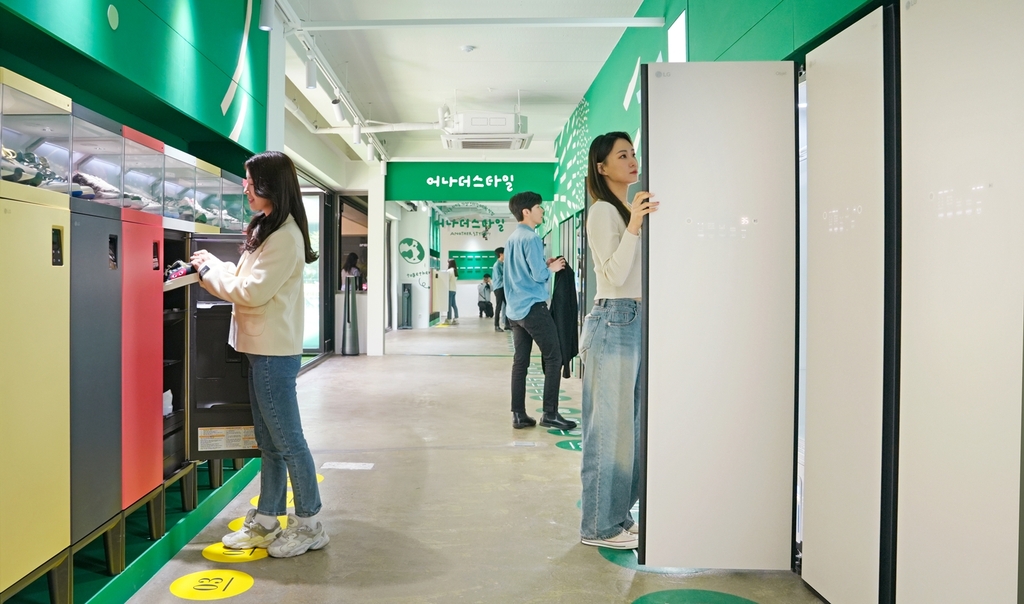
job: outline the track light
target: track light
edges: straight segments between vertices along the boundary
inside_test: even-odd
[[[265,31],[271,31],[273,27],[276,0],[263,0],[260,7],[259,24],[259,29]]]
[[[376,148],[372,143],[368,143],[367,148],[367,161],[374,161],[376,158]]]
[[[346,121],[344,109],[340,98],[335,98],[332,102],[332,106],[336,117],[338,121],[342,122]]]
[[[308,55],[306,65],[306,88],[312,90],[317,89],[317,84],[318,72],[316,63],[312,55]]]
[[[362,144],[361,135],[361,124],[355,123],[353,126],[353,134],[352,143],[356,145]]]
[[[381,175],[386,176],[387,174],[387,163],[389,162],[381,160],[380,165],[380,169]],[[415,210],[415,207],[413,207],[413,210]]]

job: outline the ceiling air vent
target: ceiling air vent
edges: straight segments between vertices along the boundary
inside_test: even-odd
[[[445,149],[486,150],[519,150],[528,148],[532,140],[533,134],[510,134],[504,135],[484,134],[441,134],[442,144]]]

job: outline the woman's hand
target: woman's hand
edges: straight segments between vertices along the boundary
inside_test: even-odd
[[[645,191],[639,191],[635,196],[630,207],[631,213],[631,217],[627,227],[627,231],[634,235],[639,235],[643,222],[643,217],[648,214],[656,211],[660,202],[647,200],[653,198],[653,194]]]
[[[190,264],[198,271],[206,264],[212,260],[216,262],[217,258],[206,250],[198,250],[190,257]]]

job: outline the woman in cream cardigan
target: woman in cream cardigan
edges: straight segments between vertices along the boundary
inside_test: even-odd
[[[267,548],[272,557],[291,557],[324,547],[330,539],[316,516],[321,508],[315,465],[302,431],[296,392],[296,378],[301,362],[303,334],[303,267],[319,257],[311,248],[307,220],[293,163],[288,156],[272,150],[252,157],[245,163],[246,175],[243,186],[254,216],[246,231],[247,236],[238,265],[221,261],[205,250],[198,250],[190,260],[200,274],[202,288],[234,305],[228,343],[238,351],[247,355],[250,364],[249,385],[256,440],[263,457],[258,508],[249,510],[241,529],[223,537],[223,546],[233,549]],[[287,528],[283,530],[277,518],[287,513],[286,499],[290,474],[296,511],[288,516]]]
[[[638,192],[627,205],[628,187],[637,180],[638,166],[632,142],[626,132],[612,132],[596,137],[590,148],[586,183],[593,200],[586,223],[588,246],[592,255],[596,279],[595,305],[585,318],[580,338],[579,355],[584,363],[582,402],[582,456],[581,540],[584,544],[617,549],[637,548],[639,530],[629,511],[638,498],[639,464],[639,376],[641,357],[641,253],[640,232],[644,216],[656,210],[658,205],[648,192]]]

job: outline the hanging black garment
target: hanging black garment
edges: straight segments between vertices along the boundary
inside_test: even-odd
[[[571,360],[578,355],[578,301],[573,270],[567,266],[556,274],[550,308],[550,312],[555,325],[559,340],[562,361],[563,377],[570,377]]]

